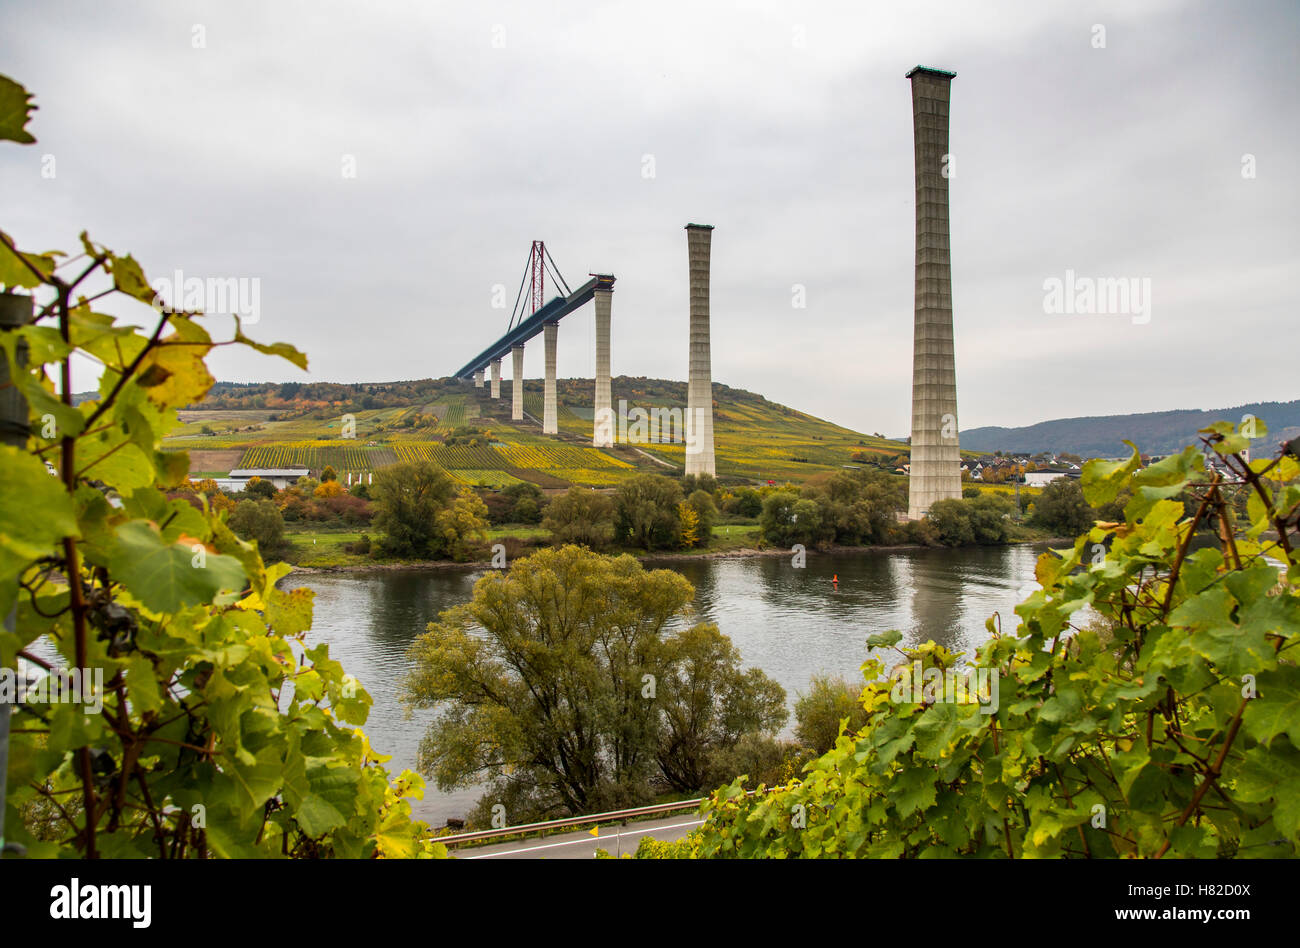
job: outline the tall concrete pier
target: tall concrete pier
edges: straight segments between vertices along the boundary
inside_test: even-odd
[[[715,474],[711,381],[710,328],[710,262],[712,225],[688,224],[689,302],[690,319],[688,397],[686,426],[685,471],[686,475]]]
[[[916,196],[916,231],[912,413],[908,518],[921,519],[935,501],[962,497],[958,436],[951,284],[949,209],[949,117],[950,85],[955,73],[918,66],[906,74],[912,86]]]
[[[595,385],[593,427],[593,447],[610,447],[614,445],[615,426],[612,405],[610,360],[610,330],[613,275],[598,275],[598,285],[594,293],[595,317]]]
[[[482,388],[484,383],[484,369],[477,369],[474,374],[474,386],[477,388]]]
[[[552,322],[544,326],[545,373],[544,388],[543,434],[558,434],[558,412],[556,382],[558,323]]]
[[[500,399],[501,367],[501,359],[496,359],[491,362],[491,376],[490,397],[493,399]]]
[[[512,385],[512,421],[523,421],[523,400],[524,382],[523,378],[524,346],[520,344],[512,347],[513,378]]]

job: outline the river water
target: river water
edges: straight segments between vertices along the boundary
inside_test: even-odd
[[[930,640],[969,656],[986,637],[985,620],[997,611],[1007,632],[1015,628],[1014,606],[1034,587],[1033,567],[1045,544],[996,547],[808,555],[805,568],[794,568],[790,557],[762,557],[646,563],[680,571],[696,588],[694,608],[699,619],[715,622],[740,650],[744,665],[759,667],[785,687],[790,705],[817,672],[839,674],[852,683],[860,680],[859,666],[868,657],[864,639],[876,632],[898,629],[910,645]],[[408,668],[406,649],[440,611],[468,599],[482,570],[432,570],[292,575],[281,584],[286,588],[306,586],[315,590],[314,624],[308,642],[329,641],[331,655],[368,690],[374,701],[365,729],[375,749],[390,756],[390,773],[414,767],[419,740],[435,712],[422,710],[407,718],[398,694]],[[480,793],[474,789],[443,793],[430,783],[423,801],[413,803],[415,815],[435,825],[465,813]]]

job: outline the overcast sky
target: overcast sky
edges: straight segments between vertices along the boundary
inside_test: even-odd
[[[910,89],[904,74],[917,63],[953,71],[951,217],[958,398],[961,427],[1026,424],[1057,417],[1219,406],[1298,397],[1297,334],[1300,4],[1279,2],[725,3],[700,2],[555,3],[1,2],[0,69],[37,95],[36,145],[0,147],[0,226],[29,249],[77,249],[78,231],[140,258],[152,280],[180,268],[187,275],[261,279],[261,317],[250,336],[294,342],[310,356],[310,376],[274,359],[225,350],[213,357],[214,375],[230,380],[378,381],[448,375],[502,333],[509,313],[491,306],[497,283],[513,303],[531,239],[544,239],[572,287],[594,272],[613,272],[613,373],[685,379],[687,364],[687,222],[712,223],[712,377],[862,431],[908,434],[912,351],[914,190]],[[1076,276],[1150,280],[1150,316],[1045,314],[1044,281]],[[589,378],[595,369],[590,305],[560,324],[559,375]],[[528,346],[526,375],[541,375],[541,337]],[[795,284],[805,287],[806,309],[793,307]]]

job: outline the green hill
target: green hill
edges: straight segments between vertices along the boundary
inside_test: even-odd
[[[451,379],[385,383],[217,384],[204,402],[181,412],[183,424],[167,441],[168,449],[189,450],[195,475],[223,475],[235,467],[304,467],[317,471],[330,464],[346,479],[401,460],[424,458],[441,465],[459,484],[501,486],[523,480],[553,489],[578,484],[607,487],[636,472],[681,473],[686,455],[679,421],[686,403],[686,383],[624,376],[612,380],[614,409],[630,435],[644,434],[644,440],[607,449],[591,448],[593,382],[589,379],[558,380],[558,436],[541,435],[542,387],[538,379],[525,383],[525,421],[511,422],[511,382],[502,381],[500,400],[491,400],[489,387]],[[799,481],[849,465],[876,464],[892,470],[899,455],[907,455],[907,444],[840,427],[747,391],[713,383],[717,475],[725,482]],[[638,408],[649,420],[637,431]]]

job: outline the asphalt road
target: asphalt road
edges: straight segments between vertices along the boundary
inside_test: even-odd
[[[686,812],[660,819],[636,822],[625,825],[611,824],[601,826],[599,837],[592,837],[589,831],[579,831],[456,850],[451,854],[460,859],[594,859],[596,848],[604,848],[614,857],[635,851],[642,837],[649,835],[662,841],[670,841],[680,838],[702,824],[703,819],[694,813]]]

